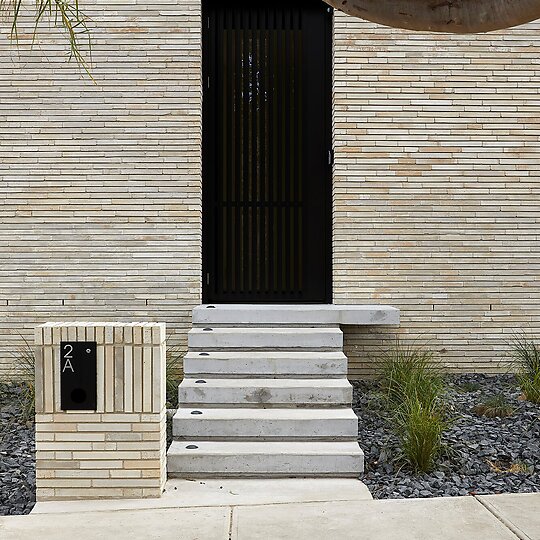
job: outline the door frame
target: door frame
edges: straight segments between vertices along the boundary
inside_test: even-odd
[[[213,246],[214,237],[213,232],[214,221],[209,214],[212,204],[210,182],[214,182],[216,169],[214,161],[204,156],[214,155],[214,137],[204,136],[214,128],[215,103],[206,97],[212,92],[208,85],[210,71],[208,58],[205,52],[211,44],[212,37],[208,29],[208,4],[219,0],[201,0],[202,92],[202,157],[201,161],[202,179],[202,303],[216,302],[212,296],[212,284],[208,276],[216,269],[216,250]],[[327,5],[329,16],[326,21],[326,30],[324,34],[324,60],[326,64],[323,83],[324,89],[324,98],[327,104],[324,110],[323,120],[325,141],[328,152],[324,174],[324,199],[320,218],[324,221],[325,239],[325,256],[322,262],[324,275],[322,286],[324,290],[324,298],[321,302],[300,301],[271,301],[267,303],[282,304],[332,304],[333,298],[333,244],[333,176],[334,156],[332,131],[333,109],[332,95],[333,87],[333,45],[334,9]],[[233,301],[229,300],[222,303],[251,303],[244,300]],[[318,238],[306,238],[306,242],[311,241],[319,242]],[[244,2],[238,0],[239,5]]]

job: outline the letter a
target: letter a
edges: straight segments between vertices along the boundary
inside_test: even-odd
[[[70,369],[74,374],[74,370],[71,363],[69,359],[66,359],[66,361],[63,368],[62,373],[66,371],[66,369]]]

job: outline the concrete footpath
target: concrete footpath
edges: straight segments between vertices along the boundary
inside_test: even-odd
[[[503,495],[449,498],[394,500],[373,500],[363,483],[353,480],[326,479],[310,480],[203,480],[199,481],[171,480],[163,497],[157,500],[111,501],[83,501],[39,503],[30,516],[0,517],[0,540],[38,539],[43,540],[110,540],[158,539],[192,540],[432,540],[540,540],[540,494]]]

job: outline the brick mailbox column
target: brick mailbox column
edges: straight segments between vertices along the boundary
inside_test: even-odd
[[[76,499],[160,497],[166,478],[166,393],[165,372],[166,366],[165,325],[156,323],[78,323],[48,323],[36,328],[36,480],[38,501]]]

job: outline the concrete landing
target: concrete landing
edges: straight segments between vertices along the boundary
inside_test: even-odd
[[[340,501],[353,503],[365,500],[372,500],[372,496],[366,486],[360,480],[328,478],[330,479],[219,479],[197,480],[169,479],[162,497],[158,499],[66,501],[62,502],[42,502],[35,505],[32,514],[68,513],[164,508],[181,508],[286,504],[291,503]]]
[[[539,518],[540,494],[400,500],[368,500],[359,481],[331,480],[249,480],[191,482],[175,481],[169,483],[171,488],[161,501],[123,501],[120,506],[113,501],[42,503],[30,516],[0,517],[0,539],[5,540],[26,540],[33,537],[42,540],[110,540],[130,540],[141,538],[172,540],[381,540],[536,540],[540,539]],[[323,494],[318,497],[345,496],[352,499],[329,502],[310,502],[317,488]],[[191,507],[160,507],[151,505],[171,503],[174,498],[177,504],[182,500]],[[180,494],[173,494],[175,486]]]
[[[398,325],[400,321],[400,310],[392,306],[375,304],[367,305],[311,304],[266,304],[205,304],[195,308],[193,312],[193,324],[198,325],[223,325],[252,324],[256,322],[262,325],[289,325],[293,324],[320,325],[330,324],[349,325]]]

